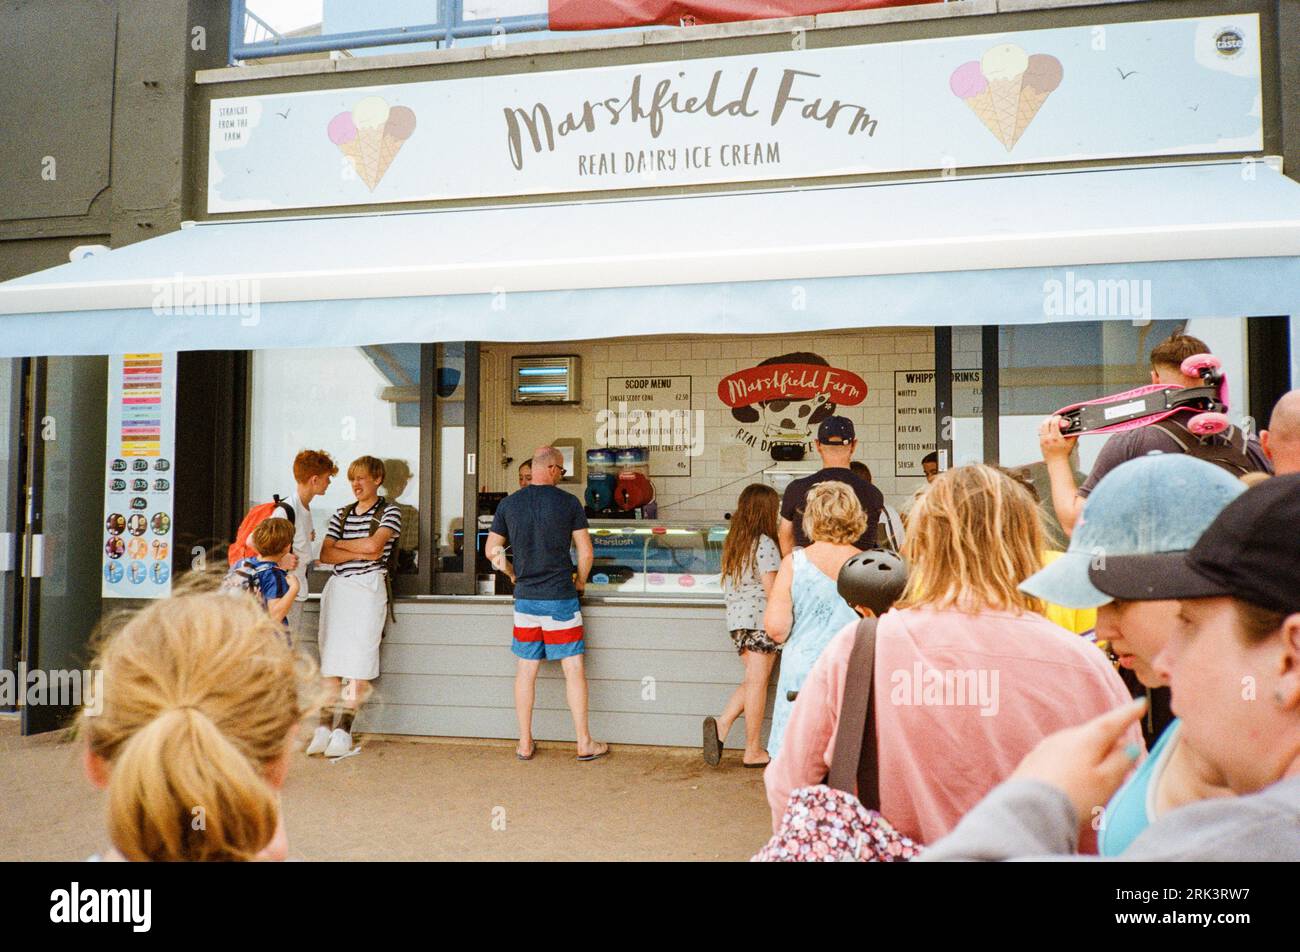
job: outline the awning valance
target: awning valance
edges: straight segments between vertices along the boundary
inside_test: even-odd
[[[1224,163],[930,180],[916,182],[355,216],[206,223],[0,284],[0,355],[119,353],[140,350],[249,349],[380,344],[401,341],[544,341],[680,333],[784,333],[871,326],[1005,324],[1073,320],[1300,314],[1300,186],[1263,164]]]

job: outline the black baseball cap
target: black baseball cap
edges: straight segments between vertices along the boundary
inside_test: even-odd
[[[1117,599],[1140,601],[1230,596],[1264,609],[1287,614],[1300,612],[1300,473],[1274,477],[1251,488],[1227,505],[1189,551],[1140,555],[1101,557],[1089,569],[1089,579],[1100,591]]]
[[[849,418],[841,416],[831,416],[822,421],[818,427],[817,442],[825,444],[846,444],[856,439],[854,424]]]

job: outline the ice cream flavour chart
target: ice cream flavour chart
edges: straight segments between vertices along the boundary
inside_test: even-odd
[[[103,597],[141,599],[167,597],[171,590],[173,528],[176,354],[157,353],[113,355],[109,359],[109,370],[101,593]]]

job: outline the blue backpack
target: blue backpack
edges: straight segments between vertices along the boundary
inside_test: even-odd
[[[273,571],[273,564],[250,558],[244,558],[236,562],[228,571],[222,582],[222,590],[248,593],[256,596],[265,608],[268,603],[262,588],[261,579],[264,573]]]

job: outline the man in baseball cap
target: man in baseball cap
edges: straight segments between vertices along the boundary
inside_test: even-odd
[[[795,547],[810,545],[810,540],[804,534],[802,525],[805,502],[809,490],[818,483],[829,481],[843,482],[852,489],[867,516],[866,530],[855,544],[861,549],[874,548],[879,518],[884,506],[883,493],[874,485],[851,470],[850,463],[857,444],[854,424],[848,417],[830,415],[819,424],[815,446],[823,462],[823,470],[793,481],[787,486],[782,499],[778,537],[782,556],[788,555]]]
[[[1112,557],[1089,567],[1089,581],[1108,596],[1134,601],[1179,600],[1178,625],[1153,666],[1171,685],[1173,711],[1180,717],[1187,742],[1221,769],[1230,787],[1238,793],[1258,790],[1286,775],[1300,780],[1300,473],[1268,479],[1228,504],[1189,551]]]
[[[1127,686],[1136,693],[1145,689],[1150,706],[1142,726],[1152,755],[1106,808],[1106,822],[1098,834],[1101,855],[1118,856],[1160,815],[1185,803],[1223,794],[1222,786],[1195,770],[1195,757],[1180,740],[1180,727],[1172,718],[1167,680],[1153,666],[1178,623],[1177,601],[1132,602],[1114,599],[1091,583],[1089,569],[1118,557],[1187,551],[1227,505],[1245,491],[1245,485],[1221,468],[1185,454],[1153,454],[1123,463],[1106,474],[1088,498],[1066,553],[1020,585],[1023,592],[1071,608],[1097,608],[1096,636],[1116,658]]]
[[[1050,603],[1073,609],[1097,609],[1096,636],[1116,657],[1127,685],[1137,693],[1143,685],[1150,691],[1151,711],[1144,725],[1147,742],[1152,744],[1170,722],[1167,687],[1150,666],[1175,623],[1176,607],[1171,601],[1157,605],[1137,605],[1112,599],[1089,580],[1089,568],[1113,557],[1187,551],[1195,543],[1222,509],[1245,490],[1245,486],[1225,470],[1185,454],[1153,454],[1118,465],[1099,482],[1085,506],[1066,553],[1021,584],[1021,590]]]
[[[1300,861],[1300,650],[1300,473],[1271,478],[1229,502],[1189,551],[1106,557],[1089,566],[1089,581],[1110,597],[1138,601],[1178,599],[1178,625],[1152,664],[1170,682],[1181,740],[1234,796],[1215,796],[1173,809],[1150,824],[1117,855],[1123,859],[1153,861]],[[1049,736],[1023,760],[1010,779],[967,814],[954,832],[928,849],[924,860],[1039,858],[1071,851],[1079,821],[1112,796],[1141,753],[1126,742],[1123,731],[1142,713],[1140,703],[1116,709],[1082,725]]]
[[[856,434],[854,425],[851,419],[841,416],[831,416],[822,421],[818,428],[817,443],[827,445],[850,445],[856,443]]]

